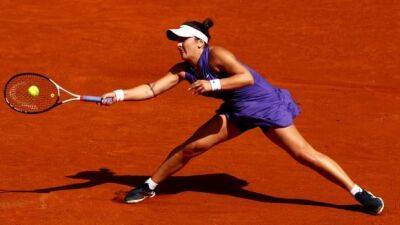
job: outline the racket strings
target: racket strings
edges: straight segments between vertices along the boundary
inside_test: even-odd
[[[11,79],[7,84],[5,90],[5,98],[8,104],[13,108],[18,111],[28,113],[35,113],[44,111],[49,109],[58,103],[58,91],[55,85],[48,79],[39,75],[33,74],[21,74]],[[37,88],[36,93],[28,90],[33,87]]]

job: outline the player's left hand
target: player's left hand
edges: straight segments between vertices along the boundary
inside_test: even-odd
[[[191,94],[200,95],[201,95],[211,91],[211,85],[210,81],[206,80],[198,80],[191,84],[191,85],[189,89],[187,89],[193,93]]]

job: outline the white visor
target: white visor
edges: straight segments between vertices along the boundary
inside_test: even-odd
[[[196,37],[202,40],[206,43],[208,43],[208,37],[202,32],[190,26],[186,25],[182,25],[179,29],[170,29],[167,31],[167,35],[169,39],[174,40],[176,40],[177,37]]]

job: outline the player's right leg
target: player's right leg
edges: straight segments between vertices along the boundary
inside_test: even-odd
[[[295,159],[302,164],[312,169],[343,188],[348,190],[355,198],[359,202],[363,205],[366,211],[372,214],[380,214],[384,207],[384,202],[381,197],[377,197],[367,191],[362,189],[354,183],[342,168],[332,159],[326,155],[314,149],[301,135],[294,125],[283,128],[272,128],[264,132],[268,138],[287,152]]]
[[[212,147],[217,144],[233,138],[241,134],[240,129],[235,126],[235,124],[228,120],[225,115],[216,115],[200,127],[190,138],[170,152],[166,159],[154,173],[149,180],[135,188],[126,195],[125,200],[126,203],[136,203],[148,198],[152,197],[155,195],[153,183],[158,184],[181,169],[193,158],[203,153]]]

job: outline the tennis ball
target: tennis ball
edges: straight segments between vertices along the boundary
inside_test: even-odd
[[[39,94],[39,88],[37,86],[33,85],[28,88],[28,93],[32,96],[38,96]]]

